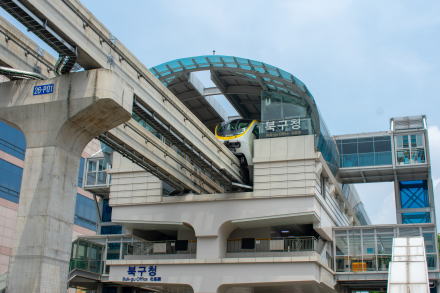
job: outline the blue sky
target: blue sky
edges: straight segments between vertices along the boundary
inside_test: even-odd
[[[293,74],[304,82],[314,96],[328,127],[333,134],[341,134],[388,130],[390,117],[410,115],[426,114],[428,118],[434,184],[438,194],[440,190],[440,73],[440,1],[385,1],[381,0],[355,1],[337,0],[333,1],[297,0],[252,1],[170,0],[165,1],[113,0],[102,1],[82,0],[83,4],[128,48],[148,67],[178,58],[208,54],[215,50],[217,54],[237,56],[261,61],[281,68]],[[394,198],[392,184],[358,185],[361,196],[374,223],[394,223]],[[440,207],[440,199],[436,200]]]

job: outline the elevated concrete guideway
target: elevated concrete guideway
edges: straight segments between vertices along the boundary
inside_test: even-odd
[[[112,69],[122,77],[127,83],[131,85],[137,98],[158,121],[178,137],[180,141],[185,141],[195,152],[185,154],[193,157],[196,152],[206,161],[227,177],[229,182],[242,182],[240,171],[240,163],[230,150],[217,140],[210,130],[176,97],[156,78],[149,72],[147,68],[118,41],[110,33],[93,15],[76,0],[50,1],[34,1],[9,0],[0,2],[0,5],[26,25],[30,26],[35,25],[43,19],[48,23],[46,28],[54,32],[77,50],[77,61],[84,69],[103,68]],[[30,12],[38,21],[32,22],[32,17],[26,17]],[[44,26],[38,28],[44,30]]]
[[[27,147],[20,196],[17,224],[17,240],[10,269],[8,293],[36,292],[65,292],[67,279],[75,201],[77,171],[82,151],[88,142],[100,134],[130,119],[133,95],[133,90],[115,74],[108,70],[93,70],[88,72],[74,73],[43,81],[17,81],[0,83],[0,119],[21,129],[25,135]],[[35,90],[37,86],[47,86],[44,94]]]
[[[143,128],[134,120],[118,128],[100,135],[99,139],[109,145],[114,149],[151,173],[160,179],[169,183],[179,190],[190,190],[196,193],[213,193],[224,192],[232,179],[224,174],[222,169],[217,169],[194,148],[187,143],[182,144],[183,140],[176,137],[175,133],[169,133],[169,129],[154,116],[146,115],[144,106],[136,102],[133,112],[142,117],[152,125],[156,125],[156,129],[174,144],[180,143],[191,156],[184,157],[176,153],[176,150],[155,137],[151,132]],[[32,71],[35,66],[42,68],[41,74],[47,77],[55,75],[55,58],[48,54],[39,52],[39,47],[0,16],[0,28],[5,37],[0,39],[0,44],[4,49],[0,55],[0,60],[9,66],[16,69]],[[210,172],[202,172],[200,168],[211,169]],[[196,160],[196,164],[190,162]]]

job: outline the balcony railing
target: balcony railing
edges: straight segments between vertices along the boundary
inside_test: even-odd
[[[302,237],[291,237],[267,239],[258,239],[252,240],[251,238],[243,239],[232,239],[227,241],[227,252],[226,257],[249,257],[280,256],[302,255],[306,255],[313,251],[317,251],[318,245],[318,239],[312,236],[306,236]]]
[[[137,259],[155,259],[174,258],[172,259],[181,258],[196,258],[196,241],[178,240],[172,240],[170,241],[135,241],[131,243],[127,243],[123,253],[123,258],[132,260]]]
[[[69,270],[72,271],[76,269],[94,273],[98,274],[102,274],[103,273],[104,265],[104,261],[100,260],[79,259],[71,259],[70,261],[70,265]]]

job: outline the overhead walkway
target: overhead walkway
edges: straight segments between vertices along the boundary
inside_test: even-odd
[[[340,167],[337,174],[343,183],[389,182],[393,181],[422,180],[428,178],[430,165],[426,155],[428,152],[425,141],[427,135],[424,115],[423,116],[408,117],[394,118],[392,121],[392,129],[384,132],[365,133],[334,136],[338,149],[340,157]]]
[[[38,29],[44,35],[43,40],[47,41],[49,33],[56,39],[60,38],[77,50],[78,56],[77,63],[86,69],[99,67],[110,68],[120,74],[135,90],[135,101],[132,112],[153,127],[154,131],[166,139],[166,143],[160,142],[148,145],[153,139],[151,134],[145,134],[152,129],[134,130],[134,121],[101,136],[100,139],[134,162],[161,179],[165,180],[178,190],[185,190],[197,193],[208,193],[225,192],[231,188],[232,183],[242,183],[240,165],[238,159],[220,142],[215,137],[209,129],[202,123],[132,55],[119,43],[113,39],[109,33],[76,1],[49,2],[8,0],[0,3],[0,5],[32,30]],[[62,46],[57,42],[53,43],[48,42],[62,57],[66,44]],[[36,26],[43,17],[48,21],[46,26]],[[156,161],[147,154],[154,149]],[[125,131],[130,132],[133,136],[131,142]],[[72,26],[80,21],[84,26]],[[57,71],[58,64],[53,64],[53,70]],[[163,158],[158,161],[158,154],[162,154]],[[115,56],[106,54],[111,50]],[[49,18],[54,17],[53,22]]]

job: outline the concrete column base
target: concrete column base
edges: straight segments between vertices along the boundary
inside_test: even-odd
[[[70,254],[74,209],[65,207],[74,207],[75,201],[77,170],[79,163],[79,156],[68,152],[58,147],[27,148],[21,193],[17,221],[17,246],[10,267],[10,275],[8,292],[61,292],[66,290],[62,284],[67,284],[68,266]]]
[[[107,70],[95,70],[65,75],[50,80],[40,81],[23,81],[0,83],[0,119],[12,124],[24,132],[27,145],[18,212],[17,223],[17,238],[9,270],[8,293],[65,293],[67,289],[73,223],[78,169],[81,152],[88,142],[98,135],[130,119],[133,95],[132,89],[128,87],[113,73]],[[51,85],[52,93],[34,95],[34,87],[44,86]]]

